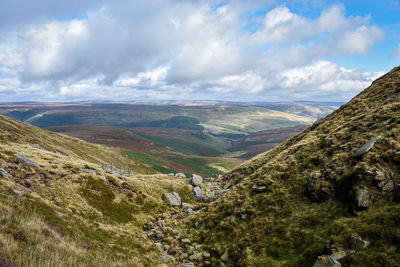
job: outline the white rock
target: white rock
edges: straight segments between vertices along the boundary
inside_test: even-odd
[[[194,194],[195,198],[201,199],[203,197],[203,193],[201,188],[197,186],[194,188]]]
[[[202,177],[196,174],[193,174],[192,179],[191,181],[194,186],[200,186],[202,183],[202,179],[203,181]]]
[[[172,206],[180,206],[181,204],[181,199],[178,193],[177,192],[173,192],[171,193],[164,193],[162,197],[162,198],[165,202],[166,200],[168,204]]]

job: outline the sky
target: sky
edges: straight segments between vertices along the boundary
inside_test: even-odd
[[[106,101],[179,100],[271,101],[347,101],[370,85],[372,81],[400,64],[400,1],[386,0],[352,0],[342,1],[306,0],[281,1],[269,0],[111,0],[57,0],[1,0],[0,5],[0,102],[39,101],[69,102],[74,101]]]

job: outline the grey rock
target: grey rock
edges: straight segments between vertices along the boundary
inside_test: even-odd
[[[384,178],[386,178],[384,173],[382,171],[378,170],[377,172],[376,170],[376,175],[375,178],[374,176],[375,180],[382,181],[386,179]]]
[[[374,137],[367,142],[355,152],[355,156],[360,156],[366,153],[371,149],[372,149],[376,141],[381,138],[381,136],[378,136]]]
[[[173,173],[168,173],[168,176],[174,177],[176,175]]]
[[[353,235],[351,235],[349,239],[349,247],[355,251],[358,251],[367,248],[369,246],[370,242],[362,239]]]
[[[72,209],[67,207],[66,210],[67,211],[71,213],[73,212]]]
[[[202,253],[198,252],[194,252],[196,253],[192,253],[194,254],[190,256],[189,259],[193,261],[201,261],[203,257]]]
[[[162,199],[168,203],[169,205],[174,206],[180,206],[181,204],[181,199],[178,193],[177,192],[174,192],[170,193],[164,193],[162,197]]]
[[[371,201],[371,197],[372,198],[370,193],[367,189],[361,188],[356,191],[356,200],[355,198],[356,203],[356,207],[359,209],[365,209],[369,207]]]
[[[191,208],[190,208],[186,211],[190,214],[194,213],[194,210]]]
[[[58,149],[54,152],[57,154],[59,154],[67,156],[70,155],[68,153],[61,149]]]
[[[209,258],[211,256],[210,253],[207,252],[203,252],[203,255],[205,258]]]
[[[7,178],[9,175],[6,170],[5,170],[2,168],[0,168],[0,173],[3,178]]]
[[[382,188],[382,192],[385,193],[390,192],[394,190],[394,182],[392,181],[388,181]]]
[[[96,172],[94,170],[86,168],[80,168],[79,170],[90,174],[94,176],[96,175]]]
[[[341,267],[342,265],[336,260],[333,257],[329,256],[319,256],[317,260],[313,266],[314,267]]]
[[[186,178],[186,175],[183,173],[177,173],[176,172],[175,177],[180,178]]]
[[[195,198],[201,199],[203,197],[203,193],[201,188],[197,186],[194,188],[194,194]]]
[[[40,168],[39,164],[33,160],[22,154],[16,153],[16,154],[12,155],[16,158],[22,163],[27,166],[35,167],[36,168]]]
[[[171,260],[172,256],[170,255],[162,255],[158,258],[162,261],[167,262]]]
[[[34,144],[33,146],[32,144],[32,147],[37,149],[45,151],[47,149],[45,149],[38,144]]]
[[[342,249],[340,249],[330,255],[332,258],[338,261],[342,260],[343,259],[349,255]]]
[[[31,189],[27,188],[24,186],[20,184],[16,183],[17,186],[27,193],[31,193],[33,191]]]
[[[193,174],[192,179],[191,181],[194,186],[200,186],[202,183],[202,179],[203,181],[202,177],[196,174]]]

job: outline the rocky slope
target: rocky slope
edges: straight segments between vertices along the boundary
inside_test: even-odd
[[[400,160],[400,66],[379,79],[348,103],[325,118],[318,121],[311,127],[267,153],[258,156],[223,177],[221,183],[232,186],[230,191],[200,212],[186,218],[181,224],[184,236],[203,247],[211,256],[206,262],[199,260],[198,265],[259,266],[333,266],[398,266],[400,259]]]
[[[165,216],[171,211],[171,207],[161,199],[163,194],[175,191],[182,197],[182,201],[196,205],[188,186],[183,174],[174,177],[165,175],[138,175],[144,167],[122,155],[119,149],[93,144],[37,128],[0,115],[0,266],[157,266],[162,264],[162,260],[159,256],[161,251],[143,232],[143,226],[150,221]]]

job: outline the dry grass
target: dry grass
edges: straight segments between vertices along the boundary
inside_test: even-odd
[[[169,208],[161,199],[163,193],[173,190],[179,192],[183,197],[188,194],[186,180],[171,178],[166,175],[142,175],[132,174],[124,180],[102,170],[98,164],[114,162],[116,166],[129,167],[134,171],[140,170],[141,166],[135,169],[136,163],[122,156],[120,150],[99,145],[90,144],[76,139],[43,130],[0,116],[0,163],[7,165],[2,167],[9,173],[9,177],[0,179],[0,253],[2,257],[19,266],[156,266],[160,264],[158,259],[159,249],[150,241],[146,239],[142,231],[143,224],[167,212]],[[13,153],[21,153],[34,160],[40,165],[40,169],[25,166],[14,157]],[[93,176],[78,169],[89,168],[99,173]],[[31,144],[38,144],[47,150],[32,148]],[[20,196],[12,190],[18,190],[24,193]],[[62,150],[64,154],[55,154],[55,150]],[[33,192],[23,192],[27,186]]]

